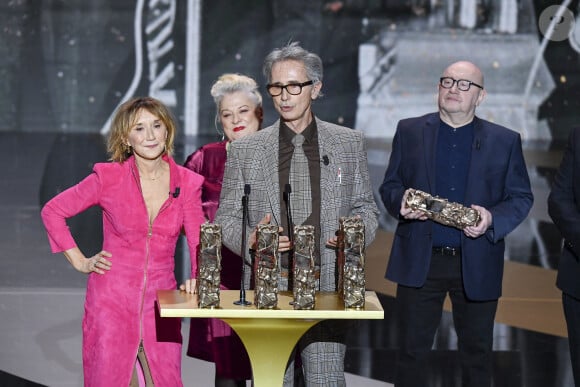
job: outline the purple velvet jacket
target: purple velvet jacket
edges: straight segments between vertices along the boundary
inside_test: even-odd
[[[156,386],[181,386],[181,346],[180,319],[160,319],[156,304],[156,291],[160,289],[175,289],[177,285],[174,275],[174,255],[177,241],[183,228],[186,234],[191,258],[191,275],[195,278],[197,265],[195,257],[199,240],[199,229],[204,220],[201,203],[202,177],[176,164],[171,157],[163,157],[170,164],[170,193],[150,227],[139,181],[139,175],[134,158],[132,157],[122,163],[100,163],[95,165],[93,173],[76,185],[62,192],[45,205],[41,213],[53,253],[60,252],[77,246],[66,224],[67,219],[97,204],[103,211],[103,249],[112,253],[112,269],[103,275],[91,273],[88,279],[83,322],[83,361],[85,386],[125,386],[129,385],[141,339]],[[172,195],[179,187],[179,196]],[[91,255],[97,252],[86,252]]]
[[[205,145],[189,156],[184,164],[185,167],[203,176],[204,180],[202,192],[202,203],[205,216],[210,222],[214,221],[216,211],[218,207],[227,156],[227,145],[228,141],[223,141],[219,142],[211,143]]]
[[[216,372],[219,376],[239,380],[246,380],[252,377],[251,368],[248,356],[240,340],[226,323],[218,319],[207,319],[193,318],[190,323],[189,344],[187,354],[189,356],[216,363]],[[204,214],[209,221],[213,222],[218,208],[224,171],[227,158],[227,140],[204,145],[188,157],[184,166],[205,177],[202,192],[202,199]],[[221,289],[240,289],[241,277],[241,258],[222,245],[222,268],[220,273]]]

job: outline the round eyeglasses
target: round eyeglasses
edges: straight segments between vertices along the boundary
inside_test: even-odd
[[[301,83],[290,83],[285,85],[273,84],[268,84],[266,87],[269,94],[273,97],[281,95],[283,90],[285,89],[287,93],[293,95],[297,95],[301,94],[303,87],[314,84],[315,83],[312,80]]]
[[[456,82],[457,84],[457,89],[461,91],[467,91],[470,89],[471,85],[475,86],[481,89],[483,89],[483,87],[471,81],[462,79],[458,80],[455,79],[450,77],[441,77],[440,80],[440,84],[443,88],[447,89],[451,89]]]

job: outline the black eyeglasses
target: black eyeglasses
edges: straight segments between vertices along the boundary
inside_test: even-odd
[[[458,80],[455,79],[450,77],[441,77],[440,80],[440,84],[443,88],[450,89],[452,88],[455,83],[457,83],[457,89],[461,91],[467,91],[470,89],[471,85],[475,86],[481,89],[483,89],[483,87],[471,81],[462,79]]]
[[[268,84],[266,87],[269,94],[273,97],[281,95],[283,89],[285,89],[289,94],[293,95],[297,95],[301,94],[303,86],[304,87],[315,83],[312,80],[301,83],[291,83],[284,85],[272,84]]]

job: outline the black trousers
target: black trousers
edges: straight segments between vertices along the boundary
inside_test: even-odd
[[[565,318],[567,324],[569,347],[575,386],[580,386],[580,300],[563,292],[562,295],[562,299]]]
[[[461,256],[432,255],[428,277],[423,287],[416,288],[399,285],[397,289],[396,308],[398,318],[399,346],[395,387],[431,387],[427,371],[427,357],[432,347],[435,334],[440,322],[445,298],[448,293],[452,303],[452,312],[455,329],[458,337],[458,348],[462,373],[462,385],[468,387],[490,387],[492,379],[492,353],[494,320],[497,307],[497,300],[487,301],[471,301],[465,296],[461,271]]]

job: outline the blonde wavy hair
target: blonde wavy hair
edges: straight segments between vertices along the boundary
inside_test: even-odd
[[[174,148],[174,142],[176,130],[176,123],[170,110],[160,101],[151,97],[137,97],[125,102],[119,106],[112,121],[107,144],[107,149],[111,161],[123,162],[131,156],[133,150],[127,144],[129,133],[136,121],[137,115],[141,109],[145,109],[150,113],[157,117],[163,122],[167,129],[167,135],[164,154],[172,156]]]

